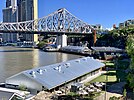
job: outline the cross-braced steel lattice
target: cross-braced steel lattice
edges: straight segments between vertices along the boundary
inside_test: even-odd
[[[60,9],[53,13],[43,18],[38,19],[34,20],[27,21],[23,22],[7,23],[0,23],[0,32],[4,33],[5,32],[9,32],[7,33],[12,32],[12,33],[16,32],[22,32],[27,33],[25,32],[32,33],[46,32],[55,33],[53,32],[58,33],[58,32],[61,33],[91,33],[91,29],[92,31],[93,27],[79,19],[73,15],[68,11],[66,9],[62,8],[63,9]]]

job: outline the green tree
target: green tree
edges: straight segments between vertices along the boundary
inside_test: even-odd
[[[128,36],[134,34],[134,25],[130,25],[128,26],[123,28],[115,29],[112,30],[107,33],[109,34],[104,34],[100,36],[97,36],[97,41],[98,39],[97,43],[97,46],[112,46],[116,47],[114,46],[121,48],[125,48],[127,39]]]
[[[134,35],[129,35],[127,39],[127,47],[126,48],[127,52],[131,57],[132,59],[134,55]]]
[[[41,41],[37,44],[38,48],[42,48],[44,45],[48,43],[49,42],[45,39],[46,40]]]
[[[131,62],[129,68],[130,66],[130,72],[127,77],[127,78],[130,88],[132,88],[134,92],[134,35],[129,35],[127,39],[127,45],[126,50],[129,55],[131,58]]]

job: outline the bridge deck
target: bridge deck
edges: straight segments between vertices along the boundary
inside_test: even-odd
[[[83,33],[69,32],[56,32],[42,31],[6,31],[2,30],[4,31],[0,30],[0,33],[14,33],[18,34],[16,33],[29,34],[45,34],[58,35],[63,35],[61,34],[70,35],[89,35],[93,33]]]

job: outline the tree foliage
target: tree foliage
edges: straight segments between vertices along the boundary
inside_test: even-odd
[[[115,96],[112,97],[110,97],[109,100],[119,100],[121,99]]]
[[[48,43],[48,41],[46,40],[42,40],[44,41],[41,41],[37,44],[38,48],[42,48],[44,45]]]
[[[128,26],[123,28],[115,29],[112,30],[107,33],[109,34],[103,34],[100,36],[99,36],[97,40],[99,40],[97,42],[97,46],[110,46],[114,47],[123,48],[125,49],[127,39],[129,38],[126,38],[130,35],[133,35],[134,33],[134,25],[130,25]]]
[[[22,84],[19,86],[19,88],[20,90],[25,91],[27,90],[26,86]]]
[[[129,85],[133,90],[134,88],[134,35],[129,35],[127,39],[127,45],[126,50],[129,55],[131,58],[130,68],[130,72],[127,77],[129,84]]]
[[[134,35],[129,35],[127,39],[127,45],[126,49],[128,54],[132,57],[133,57],[134,53]]]

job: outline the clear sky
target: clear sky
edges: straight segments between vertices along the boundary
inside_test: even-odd
[[[84,21],[90,24],[101,24],[104,28],[108,28],[112,27],[113,24],[116,24],[118,26],[119,23],[129,19],[134,19],[134,0],[38,0],[39,2],[38,7],[39,5],[39,18],[43,17],[55,11],[60,8],[65,8],[74,15]],[[1,0],[0,5],[0,23],[2,20],[2,10],[5,6],[5,1],[7,0]]]

